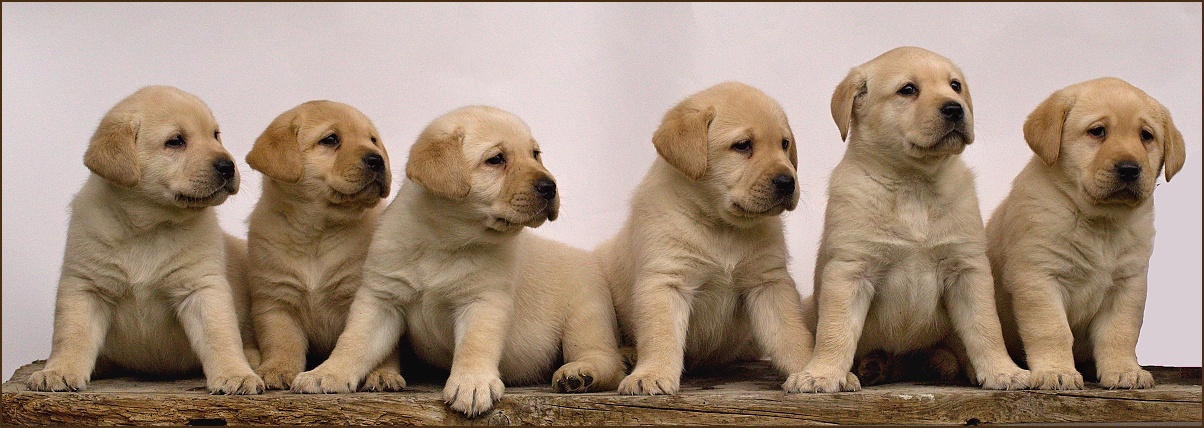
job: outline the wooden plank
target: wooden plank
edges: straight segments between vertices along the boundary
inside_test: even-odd
[[[276,391],[257,396],[224,396],[207,394],[203,380],[141,381],[131,378],[97,379],[85,391],[72,393],[30,392],[23,381],[45,363],[40,361],[21,367],[3,387],[3,423],[8,424],[151,425],[218,424],[248,425],[263,424],[277,425],[316,424],[343,425],[536,425],[735,424],[739,425],[822,424],[940,424],[1174,422],[1201,423],[1201,381],[1199,368],[1149,367],[1159,385],[1152,390],[1105,390],[1090,382],[1085,390],[1066,392],[1026,391],[986,391],[967,385],[908,383],[869,387],[857,393],[813,394],[786,394],[780,390],[781,381],[765,362],[740,364],[715,374],[686,377],[681,393],[674,396],[620,396],[612,392],[569,395],[553,393],[547,386],[509,388],[495,409],[471,421],[449,410],[441,400],[441,384],[418,382],[403,392],[305,395]]]

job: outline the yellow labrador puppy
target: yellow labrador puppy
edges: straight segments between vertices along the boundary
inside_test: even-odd
[[[780,214],[796,207],[799,195],[796,179],[797,147],[785,114],[776,101],[757,89],[738,82],[725,82],[694,94],[667,112],[652,139],[659,156],[633,196],[631,215],[620,233],[596,249],[612,292],[625,341],[636,345],[638,360],[631,374],[624,379],[618,389],[621,394],[676,394],[683,370],[710,368],[767,355],[785,377],[801,371],[809,358],[813,338],[803,323],[799,294],[787,269],[788,257]],[[782,387],[791,392],[799,388],[790,380]]]
[[[1153,376],[1139,366],[1135,351],[1143,316],[1147,285],[1147,271],[1155,233],[1152,195],[1160,168],[1168,181],[1185,164],[1185,144],[1167,109],[1144,92],[1117,78],[1102,78],[1069,86],[1051,95],[1030,114],[1024,126],[1025,139],[1036,155],[1014,181],[1011,193],[994,212],[987,227],[989,254],[997,284],[997,296],[1009,346],[1018,360],[1023,356],[1033,373],[1035,387],[1043,389],[1081,389],[1084,381],[1074,364],[1094,361],[1099,383],[1108,388],[1152,388]]]
[[[556,389],[567,393],[613,389],[621,377],[623,366],[617,348],[617,330],[613,306],[596,263],[587,252],[543,239],[523,230],[557,217],[559,200],[551,174],[542,166],[539,149],[526,124],[513,114],[492,107],[472,106],[451,111],[432,122],[412,146],[406,168],[407,177],[396,198],[382,215],[364,266],[364,284],[352,305],[347,327],[330,358],[312,371],[299,374],[293,384],[294,392],[349,392],[370,369],[394,349],[403,330],[417,357],[450,371],[443,396],[453,409],[473,417],[490,409],[503,393],[503,383],[526,384],[551,380]],[[553,373],[560,361],[567,362]]]
[[[986,240],[971,172],[958,156],[974,139],[971,95],[962,71],[945,58],[924,49],[901,46],[852,69],[833,94],[830,109],[842,136],[848,140],[847,152],[830,177],[829,198],[815,272],[815,300],[808,303],[809,318],[817,322],[814,354],[803,376],[804,390],[822,392],[860,390],[860,380],[850,372],[855,358],[879,349],[897,355],[951,341],[968,359],[969,379],[987,389],[1027,389],[1029,373],[1016,365],[1007,355],[995,306],[992,279],[986,254]]]
[[[256,360],[248,317],[248,303],[245,286],[246,243],[222,233],[213,208],[238,190],[239,176],[231,156],[221,145],[217,123],[207,106],[198,98],[173,87],[153,86],[141,89],[115,105],[101,121],[84,156],[84,163],[93,173],[73,201],[62,272],[57,293],[52,351],[44,370],[31,374],[27,386],[40,392],[84,389],[96,368],[166,376],[191,375],[202,368],[211,393],[256,394],[263,390],[263,381],[253,372],[242,347]]]
[[[245,159],[250,166],[264,174],[263,193],[248,220],[252,306],[254,323],[264,363],[256,369],[269,389],[287,389],[295,376],[306,369],[307,354],[319,363],[328,356],[345,324],[349,307],[361,283],[362,266],[378,216],[385,206],[379,202],[389,194],[391,181],[388,157],[378,132],[369,119],[350,105],[329,101],[308,101],[278,116],[260,136]],[[396,352],[366,379],[362,389],[371,391],[400,390],[404,385]]]

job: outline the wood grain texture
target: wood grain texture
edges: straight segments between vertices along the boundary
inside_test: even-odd
[[[417,383],[398,393],[361,393],[334,395],[301,395],[275,391],[260,396],[224,396],[207,394],[202,379],[144,381],[129,378],[95,379],[85,391],[69,393],[30,392],[24,385],[25,379],[45,363],[40,360],[19,369],[2,387],[3,424],[148,425],[222,424],[241,425],[269,424],[274,425],[546,425],[727,424],[731,425],[828,424],[962,424],[1113,422],[1201,422],[1201,381],[1199,368],[1149,367],[1159,385],[1154,390],[1105,390],[1090,382],[1085,390],[1066,392],[1018,391],[985,391],[971,386],[906,383],[871,387],[855,393],[813,394],[786,394],[779,389],[781,381],[764,362],[741,364],[715,374],[685,377],[681,393],[675,396],[619,396],[612,392],[570,395],[553,393],[547,386],[509,388],[495,409],[475,419],[467,419],[449,410],[441,400],[441,383]]]

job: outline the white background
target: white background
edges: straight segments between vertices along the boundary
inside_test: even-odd
[[[246,218],[259,195],[261,176],[242,161],[253,141],[275,116],[304,101],[327,98],[356,106],[375,122],[390,152],[396,187],[403,176],[408,147],[427,122],[447,111],[466,104],[494,104],[528,121],[562,192],[561,218],[538,229],[536,233],[590,249],[617,231],[626,217],[628,197],[656,155],[649,139],[664,112],[685,96],[724,80],[738,80],[760,88],[783,105],[800,145],[801,204],[785,217],[794,275],[802,292],[809,295],[829,173],[845,150],[827,107],[832,91],[849,69],[901,44],[925,47],[951,59],[964,69],[975,103],[977,141],[963,155],[975,172],[984,215],[988,215],[1009,190],[1011,180],[1032,155],[1020,135],[1023,119],[1048,94],[1070,84],[1102,76],[1117,76],[1143,89],[1168,107],[1187,142],[1187,165],[1172,182],[1156,189],[1158,238],[1149,274],[1149,301],[1138,353],[1143,365],[1201,365],[1201,4],[254,4],[3,4],[3,371],[6,379],[21,365],[49,355],[54,296],[65,238],[69,201],[90,172],[81,164],[87,141],[105,110],[141,86],[168,83],[205,99],[219,121],[226,146],[238,161],[244,184],[240,192],[217,209],[224,228],[243,236]]]

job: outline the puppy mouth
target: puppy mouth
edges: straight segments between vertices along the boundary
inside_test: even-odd
[[[384,178],[382,174],[375,174],[373,178],[365,183],[357,190],[350,192],[344,192],[332,187],[332,195],[331,202],[335,204],[345,204],[353,202],[364,202],[373,203],[387,196],[387,188],[384,182]]]
[[[760,209],[749,209],[739,202],[732,202],[730,211],[738,217],[751,218],[771,216],[780,214],[786,210],[788,201],[780,197],[779,200],[772,204],[766,204]]]
[[[952,154],[960,154],[971,141],[966,131],[959,126],[953,127],[943,135],[937,138],[930,144],[926,146],[910,142],[911,151],[918,157],[937,157]]]
[[[228,196],[232,193],[227,185],[217,189],[207,195],[200,196],[188,195],[184,193],[176,193],[173,198],[177,203],[189,208],[204,208],[220,204]]]
[[[486,226],[491,229],[500,232],[510,232],[515,231],[524,227],[537,227],[543,224],[544,221],[555,220],[556,214],[553,204],[549,202],[544,204],[544,206],[536,210],[517,212],[512,211],[510,214],[498,214],[490,215],[486,222]]]
[[[1097,203],[1104,204],[1122,204],[1130,206],[1136,206],[1145,200],[1145,196],[1141,190],[1134,185],[1122,185],[1108,193],[1101,198],[1097,198]]]

